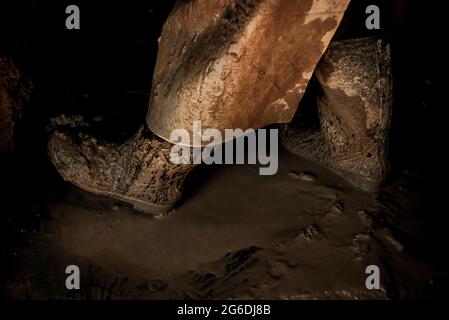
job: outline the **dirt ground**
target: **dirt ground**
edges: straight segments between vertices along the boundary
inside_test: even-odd
[[[9,252],[9,276],[3,289],[7,299],[169,299],[173,298],[214,299],[246,298],[251,299],[385,299],[430,297],[437,289],[436,277],[429,252],[429,230],[420,217],[426,210],[425,187],[414,172],[404,171],[377,195],[371,195],[350,187],[340,178],[321,166],[281,150],[278,173],[273,176],[260,176],[256,165],[211,166],[198,168],[189,177],[183,202],[166,217],[159,219],[143,216],[126,205],[113,200],[93,195],[61,181],[63,188],[52,197],[44,211],[49,213],[40,219],[38,229],[17,231],[26,234],[27,242]],[[81,274],[81,289],[68,291],[65,287],[65,267],[72,264],[79,266]],[[372,263],[380,267],[381,290],[366,290],[366,267]]]

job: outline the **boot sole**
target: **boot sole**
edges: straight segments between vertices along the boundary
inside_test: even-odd
[[[342,171],[325,165],[315,158],[311,157],[307,154],[299,152],[289,147],[287,143],[281,142],[284,148],[291,153],[298,156],[305,158],[329,169],[336,174],[341,177],[350,184],[355,187],[364,191],[372,193],[377,192],[381,186],[381,182],[377,180],[367,177],[360,176]]]
[[[162,217],[166,215],[174,206],[174,204],[167,205],[163,205],[150,202],[118,194],[113,192],[107,191],[103,191],[99,190],[89,187],[80,185],[71,181],[65,177],[61,172],[60,174],[64,180],[71,183],[80,188],[84,190],[98,195],[105,196],[124,202],[133,206],[134,209],[147,215],[150,215],[156,217]]]

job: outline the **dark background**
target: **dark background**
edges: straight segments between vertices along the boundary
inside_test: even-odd
[[[175,0],[155,1],[81,1],[20,0],[16,1],[2,1],[0,8],[0,52],[10,54],[33,80],[36,88],[32,104],[28,109],[28,115],[33,117],[33,122],[47,122],[48,118],[65,112],[94,114],[120,112],[121,122],[141,122],[146,111],[157,48],[157,41],[162,25],[174,4]],[[436,25],[442,22],[436,13],[445,11],[424,1],[412,0],[381,1],[377,0],[368,4],[381,3],[381,28],[392,40],[393,63],[395,80],[395,103],[391,137],[393,161],[402,160],[413,165],[422,165],[422,156],[434,153],[435,132],[436,126],[434,120],[439,118],[440,107],[437,102],[436,78],[446,61],[438,58],[443,47],[441,34],[443,29]],[[353,0],[348,11],[350,24],[341,27],[351,30],[355,37],[364,30],[366,0]],[[81,30],[67,30],[65,26],[65,7],[70,4],[78,5],[81,12]],[[416,145],[425,148],[425,152],[416,152]]]

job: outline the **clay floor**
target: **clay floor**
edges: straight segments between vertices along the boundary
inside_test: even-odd
[[[57,178],[56,191],[50,194],[48,203],[36,211],[47,213],[39,216],[35,227],[14,230],[21,240],[7,251],[7,276],[2,293],[9,299],[145,299],[190,298],[309,299],[377,299],[428,298],[437,294],[443,274],[439,274],[429,251],[431,228],[422,221],[427,209],[425,182],[415,172],[404,170],[376,196],[353,189],[330,171],[281,149],[278,174],[271,176],[259,176],[257,165],[210,166],[198,168],[189,178],[184,199],[178,208],[160,220],[142,215],[122,203],[87,193]],[[79,265],[81,273],[81,289],[69,291],[65,288],[65,267],[71,264]],[[379,265],[381,274],[381,289],[368,291],[365,286],[365,267],[371,264]]]

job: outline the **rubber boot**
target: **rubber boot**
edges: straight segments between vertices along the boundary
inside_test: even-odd
[[[89,192],[114,198],[130,204],[139,211],[156,216],[161,216],[170,211],[180,198],[184,181],[189,172],[193,169],[194,165],[186,164],[173,164],[170,160],[170,152],[173,144],[159,138],[142,127],[135,136],[122,144],[101,143],[96,139],[85,134],[70,135],[68,131],[55,130],[49,138],[48,150],[50,158],[57,170],[64,179]]]
[[[361,38],[332,42],[315,70],[315,74],[321,86],[318,102],[319,128],[315,130],[304,130],[292,123],[284,128],[281,133],[281,139],[285,147],[293,152],[318,161],[322,164],[333,169],[355,186],[367,191],[376,191],[384,180],[388,172],[387,138],[391,119],[392,101],[392,81],[389,45],[385,40],[372,38]]]

